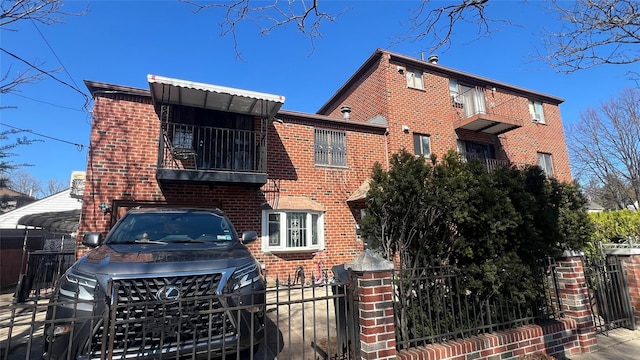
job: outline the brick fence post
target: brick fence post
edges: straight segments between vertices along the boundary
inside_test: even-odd
[[[360,356],[355,358],[366,360],[375,359],[396,359],[396,349],[392,278],[393,263],[384,259],[372,251],[367,249],[351,262],[345,264],[345,268],[353,270],[354,280],[357,293],[358,305],[356,309],[360,327]]]
[[[640,327],[640,248],[620,248],[616,249],[606,249],[606,255],[616,255],[622,261],[623,267],[627,282],[629,297],[633,311],[636,329]]]
[[[584,272],[584,265],[581,256],[574,252],[565,252],[562,258],[558,260],[557,266],[558,280],[558,291],[563,307],[565,316],[576,321],[577,329],[577,336],[580,348],[583,353],[588,353],[597,349],[597,341],[589,297],[589,293]]]

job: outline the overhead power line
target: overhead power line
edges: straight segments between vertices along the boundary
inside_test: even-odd
[[[87,113],[87,111],[74,108],[66,106],[60,105],[45,101],[18,94],[16,93],[11,93],[12,96],[16,96],[24,98],[32,101],[41,103],[60,108],[79,112]]]
[[[77,87],[66,82],[58,78],[49,72],[45,70],[41,69],[33,64],[10,52],[3,48],[0,48],[0,50],[12,57],[24,63],[30,67],[36,70],[58,82],[72,89],[77,92],[83,96],[85,100],[85,104],[83,108],[87,107],[90,102],[89,96],[83,92]]]
[[[28,133],[45,138],[64,143],[76,146],[79,152],[80,151],[89,146],[85,145],[76,143],[62,139],[43,134],[38,133],[33,131],[29,129],[23,129],[4,123],[0,123],[0,125],[6,126],[15,130]]]

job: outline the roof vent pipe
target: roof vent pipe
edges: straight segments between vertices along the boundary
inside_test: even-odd
[[[437,64],[438,62],[438,56],[436,55],[430,55],[428,58],[428,62],[432,63],[433,64]]]
[[[350,119],[351,108],[350,107],[345,105],[341,107],[341,111],[343,114],[343,118],[346,120]]]

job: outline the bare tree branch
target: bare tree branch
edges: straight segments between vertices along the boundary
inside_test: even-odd
[[[12,24],[20,20],[28,20],[48,25],[60,23],[65,16],[79,16],[85,14],[86,10],[79,13],[69,13],[62,11],[63,0],[3,0],[0,3],[0,30],[7,31],[18,31],[14,29],[10,29],[8,25]],[[11,73],[11,64],[1,76],[0,81],[0,94],[4,94],[14,92],[22,85],[36,82],[41,80],[45,77],[49,77],[81,93],[85,98],[85,108],[89,101],[88,96],[75,87],[59,79],[52,74],[60,70],[59,69],[49,70],[42,69],[42,63],[26,60],[4,48],[0,48],[0,50],[27,66],[25,70],[21,70],[14,74]]]
[[[546,56],[542,59],[550,66],[560,72],[569,73],[603,64],[624,65],[640,62],[640,0],[578,0],[569,8],[567,2],[552,0],[553,10],[558,13],[563,25],[559,31],[546,30],[543,39],[546,49]]]
[[[43,77],[43,74],[39,72],[34,74],[28,70],[19,71],[17,74],[12,77],[11,74],[11,66],[10,64],[6,71],[0,79],[0,94],[4,94],[16,91],[18,91],[15,89],[21,85],[37,82]]]
[[[225,12],[221,24],[221,36],[229,36],[233,38],[237,58],[242,59],[237,35],[237,31],[241,23],[249,21],[255,24],[262,35],[267,36],[276,28],[294,25],[297,32],[304,34],[308,37],[313,49],[315,38],[323,37],[319,27],[324,21],[334,22],[346,9],[334,15],[328,12],[321,10],[318,4],[320,0],[291,0],[287,1],[273,0],[265,6],[264,1],[254,0],[237,0],[230,2],[219,2],[207,3],[198,1],[180,0],[195,7],[194,13],[198,13],[208,9],[221,9]]]
[[[426,40],[432,42],[429,51],[446,50],[450,48],[453,42],[454,29],[465,23],[477,25],[476,36],[472,41],[487,37],[501,29],[500,25],[516,26],[512,22],[505,20],[488,18],[486,11],[489,0],[460,0],[456,2],[434,7],[432,0],[422,0],[419,6],[413,11],[414,15],[409,20],[411,27],[402,35],[397,36],[397,42],[410,41],[414,42]]]
[[[17,21],[25,19],[31,19],[47,25],[59,23],[64,16],[71,15],[62,11],[62,1],[58,0],[3,0],[0,4],[1,11],[0,18],[0,27],[6,30],[5,26]]]

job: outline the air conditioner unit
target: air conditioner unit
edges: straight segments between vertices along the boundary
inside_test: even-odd
[[[458,95],[452,95],[451,97],[452,105],[455,107],[463,108],[463,103],[462,96]]]

